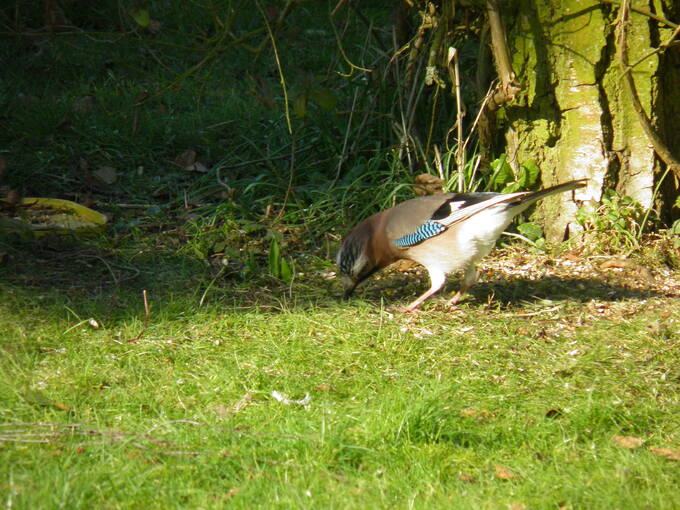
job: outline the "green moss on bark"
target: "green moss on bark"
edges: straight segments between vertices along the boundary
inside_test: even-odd
[[[509,27],[508,40],[513,56],[513,66],[523,89],[516,101],[506,107],[505,114],[508,120],[507,149],[511,160],[517,165],[528,159],[534,159],[542,167],[542,180],[547,185],[585,176],[590,179],[588,188],[577,198],[597,203],[604,188],[612,186],[646,204],[650,205],[655,167],[654,153],[621,86],[621,73],[614,42],[614,22],[619,8],[602,4],[595,0],[576,0],[568,3],[557,0],[521,0],[506,12]],[[569,197],[564,195],[545,200],[541,210],[549,240],[560,240],[572,224],[577,207]],[[652,55],[635,67],[633,74],[642,105],[653,117],[652,106],[659,93],[658,58]],[[648,18],[634,13],[628,28],[629,62],[636,63],[653,47],[653,35]],[[638,7],[649,8],[641,1],[633,1]]]

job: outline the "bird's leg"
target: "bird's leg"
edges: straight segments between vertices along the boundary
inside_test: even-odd
[[[450,301],[448,301],[447,306],[454,307],[458,303],[467,291],[477,280],[478,273],[474,265],[471,265],[466,268],[463,280],[460,288]]]
[[[446,281],[446,275],[443,271],[436,269],[428,268],[429,276],[430,274],[431,285],[430,289],[420,296],[414,301],[400,311],[407,313],[412,312],[418,308],[421,303],[440,290]]]

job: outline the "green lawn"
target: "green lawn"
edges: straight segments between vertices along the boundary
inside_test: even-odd
[[[74,27],[64,32],[43,31],[43,3],[19,2],[0,11],[6,31],[0,43],[1,199],[10,194],[67,198],[109,214],[108,231],[91,240],[0,238],[0,504],[9,509],[301,508],[326,509],[678,509],[680,478],[680,279],[677,234],[644,231],[661,246],[656,252],[638,248],[641,217],[622,206],[603,208],[588,250],[558,256],[521,254],[521,250],[543,251],[540,231],[520,250],[496,251],[483,265],[482,281],[456,311],[444,310],[442,299],[429,301],[420,314],[404,315],[394,312],[426,288],[426,277],[389,272],[375,278],[345,303],[330,262],[342,233],[360,219],[412,195],[416,173],[439,170],[423,152],[411,169],[400,144],[403,119],[415,119],[434,146],[448,147],[454,99],[431,94],[414,115],[409,106],[420,82],[404,80],[393,54],[394,2],[347,3],[334,18],[326,2],[298,2],[275,36],[282,67],[277,66],[266,27],[250,1],[238,0],[219,10],[214,2],[153,2],[137,6],[161,24],[159,33],[141,28],[121,2],[60,2]],[[274,279],[268,262],[273,238],[296,273],[291,284]],[[630,264],[601,265],[606,253],[635,250]],[[491,173],[480,172],[472,189],[489,189]],[[469,122],[477,102],[465,84]],[[367,78],[349,64],[379,69]],[[477,43],[460,45],[463,64]],[[478,60],[469,58],[466,73],[473,79]],[[14,202],[0,205],[0,213],[14,213]],[[185,154],[193,154],[200,165],[187,165]]]
[[[297,261],[300,274],[290,286],[263,276],[251,281],[218,279],[204,296],[213,276],[189,259],[138,256],[122,261],[78,244],[53,247],[42,244],[16,249],[1,267],[0,328],[0,492],[6,508],[468,508],[472,509],[571,508],[678,508],[680,437],[679,276],[659,269],[653,283],[631,285],[622,273],[565,278],[559,270],[592,267],[593,262],[525,256],[512,267],[543,267],[547,274],[512,275],[489,262],[484,280],[457,311],[449,312],[436,299],[417,315],[400,315],[390,310],[415,295],[418,277],[393,274],[372,282],[351,302],[338,302],[339,284],[328,277],[329,265],[320,260]],[[141,289],[148,289],[150,313],[146,323]],[[124,275],[134,267],[140,274],[126,281]],[[278,401],[274,391],[295,402]]]

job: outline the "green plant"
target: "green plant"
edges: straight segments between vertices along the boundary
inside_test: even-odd
[[[639,241],[642,230],[642,221],[645,214],[644,210],[640,203],[630,197],[620,195],[615,191],[610,189],[605,191],[600,206],[596,209],[592,210],[582,207],[577,211],[576,218],[585,231],[594,235],[600,240],[603,248],[636,250],[639,246]]]
[[[293,271],[291,265],[281,254],[281,248],[276,236],[272,235],[268,258],[269,271],[272,276],[285,282],[290,282],[293,277]]]
[[[534,161],[530,160],[521,164],[516,175],[507,160],[507,155],[503,154],[491,163],[492,174],[486,186],[487,191],[499,191],[502,193],[510,193],[534,188],[538,180],[540,169]]]
[[[505,232],[506,235],[520,239],[530,245],[530,251],[537,253],[546,253],[545,240],[542,227],[538,224],[533,222],[525,222],[517,225],[517,233],[513,232]]]

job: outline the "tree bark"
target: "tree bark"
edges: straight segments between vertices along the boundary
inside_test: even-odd
[[[520,0],[504,4],[509,46],[513,57],[512,65],[522,88],[515,101],[504,108],[502,113],[507,123],[506,140],[509,159],[515,166],[532,158],[542,169],[542,179],[545,186],[576,178],[589,178],[588,187],[576,193],[576,200],[596,204],[605,188],[612,188],[639,201],[645,208],[653,206],[655,176],[660,176],[662,168],[651,142],[633,107],[633,103],[623,82],[615,32],[619,7],[615,2],[605,3],[594,0]],[[669,103],[668,95],[674,95],[675,105],[680,98],[680,87],[667,85],[661,64],[672,59],[660,52],[644,58],[667,37],[672,28],[663,26],[645,15],[632,11],[627,24],[628,62],[634,66],[631,73],[641,105],[657,132],[664,136],[663,122],[676,123],[675,132],[679,129],[677,116],[658,115],[654,106]],[[578,227],[574,220],[578,206],[566,193],[544,200],[540,210],[545,219],[547,240],[559,240]],[[632,6],[665,16],[663,0],[633,0]]]

